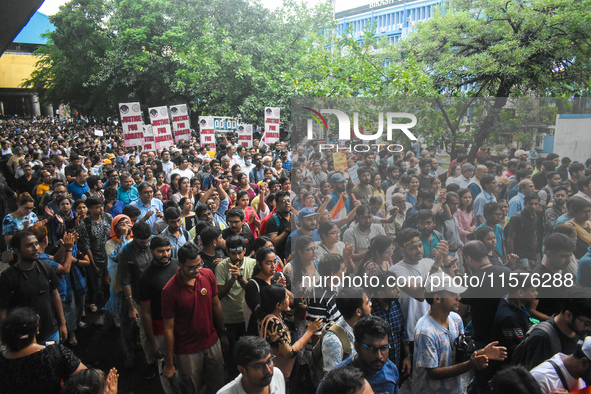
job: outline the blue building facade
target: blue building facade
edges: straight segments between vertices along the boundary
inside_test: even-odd
[[[417,24],[432,17],[433,13],[443,4],[443,0],[425,0],[409,1],[380,0],[373,1],[369,4],[335,13],[335,18],[337,22],[337,34],[350,34],[361,42],[363,38],[364,31],[368,25],[375,25],[375,30],[374,34],[379,38],[387,38],[390,43],[396,44],[400,39],[405,37]]]

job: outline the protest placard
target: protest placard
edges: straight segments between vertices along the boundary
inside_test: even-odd
[[[172,127],[174,134],[175,142],[178,143],[183,140],[190,140],[191,136],[190,129],[190,122],[187,107],[184,103],[179,105],[175,105],[170,107],[170,113],[172,117]]]
[[[149,113],[153,129],[155,149],[159,150],[170,147],[174,145],[172,135],[168,113],[168,110],[166,106],[157,107],[149,108]]]
[[[125,147],[143,146],[144,141],[143,138],[143,122],[141,114],[140,102],[133,102],[131,103],[120,103],[119,108],[121,119],[121,124],[123,131]]]
[[[280,140],[280,132],[279,128],[280,118],[280,109],[276,107],[265,107],[265,127],[264,142],[267,144],[272,144]]]

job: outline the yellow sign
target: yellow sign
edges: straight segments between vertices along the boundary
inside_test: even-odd
[[[346,152],[333,152],[332,155],[333,155],[333,159],[335,171],[341,172],[345,172],[346,173],[348,169]]]

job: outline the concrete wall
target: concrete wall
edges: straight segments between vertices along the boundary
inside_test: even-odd
[[[583,162],[591,157],[591,114],[557,114],[554,143],[553,151],[562,157],[566,156],[575,161]]]

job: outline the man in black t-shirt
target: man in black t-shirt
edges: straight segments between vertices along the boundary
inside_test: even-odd
[[[591,329],[591,289],[580,287],[573,287],[562,294],[567,298],[561,299],[562,303],[562,307],[560,313],[554,315],[547,321],[551,324],[553,331],[549,333],[542,329],[538,329],[534,328],[524,344],[525,360],[523,366],[529,370],[550,358],[558,352],[566,354],[571,354],[575,351],[578,340],[584,338]]]
[[[207,226],[199,233],[203,248],[200,255],[205,267],[214,271],[217,264],[227,257],[224,252],[223,249],[225,245],[225,241],[222,235],[222,230],[215,226]]]
[[[538,246],[538,237],[539,219],[537,213],[539,205],[539,196],[534,192],[527,194],[524,198],[524,209],[512,216],[509,223],[505,229],[507,242],[506,249],[508,255],[512,253],[518,254],[519,258],[516,263],[517,267],[528,270],[536,266]]]
[[[222,236],[224,240],[227,240],[230,236],[235,235],[239,235],[246,239],[246,255],[250,255],[252,249],[252,245],[255,239],[253,234],[249,227],[245,222],[245,215],[244,211],[240,208],[234,208],[226,212],[226,220],[229,227],[222,231]]]
[[[37,337],[37,342],[43,344],[48,340],[57,342],[64,341],[67,337],[67,329],[60,296],[58,290],[59,280],[54,270],[46,263],[40,260],[39,243],[34,234],[25,230],[16,233],[10,240],[10,245],[18,257],[17,263],[4,271],[0,277],[0,325],[6,316],[9,309],[17,307],[31,307],[39,316],[39,333]]]
[[[161,313],[161,293],[163,288],[177,272],[178,266],[171,257],[171,251],[170,240],[164,236],[156,236],[150,240],[150,248],[152,256],[152,262],[140,278],[139,283],[139,298],[141,306],[141,312],[148,344],[150,354],[150,358],[156,359],[158,352],[164,348],[163,331],[163,319]],[[162,386],[167,388],[168,380],[162,376],[162,367],[159,362],[158,368],[160,373]]]
[[[432,162],[431,158],[422,158],[419,163],[419,168],[420,172],[419,175],[419,189],[431,189],[431,179],[434,178],[429,175],[432,167],[431,161]]]
[[[501,299],[498,305],[493,324],[495,339],[499,341],[499,345],[506,347],[508,356],[505,362],[507,365],[511,362],[511,358],[516,348],[524,339],[526,334],[531,326],[530,317],[527,306],[534,302],[538,294],[537,289],[531,282],[531,278],[525,270],[516,270],[515,273],[519,274],[520,280],[517,281],[515,286],[509,287],[507,296]]]
[[[561,299],[568,288],[566,284],[568,277],[563,274],[566,268],[570,263],[572,255],[575,249],[575,245],[569,237],[564,234],[554,233],[549,235],[544,244],[546,260],[534,268],[531,272],[545,285],[538,288],[538,303],[536,310],[544,315],[534,317],[542,319],[546,319],[553,314],[558,313],[561,307]],[[571,277],[571,284],[577,278]],[[560,278],[560,281],[555,281],[555,278]],[[560,284],[558,287],[554,284]]]
[[[278,192],[275,199],[276,203],[275,213],[268,219],[265,234],[270,237],[274,245],[278,255],[281,259],[285,259],[285,247],[287,239],[291,232],[291,203],[289,191],[282,191],[284,190]]]
[[[472,306],[471,310],[473,331],[472,336],[478,349],[500,338],[495,338],[494,326],[491,324],[494,320],[499,302],[506,292],[502,284],[508,281],[508,274],[512,271],[508,268],[503,266],[494,266],[490,263],[486,246],[480,240],[474,240],[466,243],[462,249],[465,263],[471,269],[472,275],[478,277],[481,285],[477,287],[471,287],[463,293],[460,302]],[[486,389],[488,382],[499,365],[491,363],[488,368],[474,371],[476,384],[482,393]],[[468,283],[478,283],[469,279]],[[505,276],[504,281],[501,276]]]

